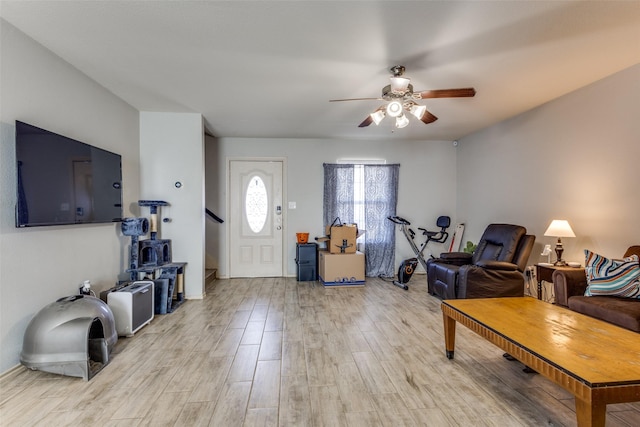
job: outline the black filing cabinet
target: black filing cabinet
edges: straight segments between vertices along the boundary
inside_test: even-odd
[[[317,281],[317,243],[298,243],[296,247],[297,281]]]

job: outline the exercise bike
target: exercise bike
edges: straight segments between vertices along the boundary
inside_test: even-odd
[[[438,231],[431,231],[418,227],[418,228],[426,238],[424,242],[419,246],[415,243],[415,237],[416,233],[409,227],[411,223],[402,217],[396,216],[389,216],[388,220],[400,226],[400,229],[405,236],[411,247],[416,257],[404,260],[399,267],[398,272],[398,279],[393,281],[393,284],[408,291],[408,283],[419,262],[426,272],[427,268],[426,261],[424,257],[424,252],[429,242],[444,243],[448,237],[447,229],[450,225],[450,216],[442,216],[438,217],[436,224],[441,229]],[[429,257],[434,258],[430,252]]]

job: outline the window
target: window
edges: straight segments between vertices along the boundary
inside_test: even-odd
[[[353,194],[354,210],[354,221],[361,229],[366,230],[365,202],[364,195],[365,197],[364,182],[364,166],[361,164],[354,164],[354,190]],[[356,241],[363,247],[365,243],[364,234]]]
[[[245,206],[246,218],[250,228],[255,233],[261,232],[265,226],[268,214],[268,197],[264,181],[259,176],[255,175],[250,179],[246,190],[245,199]]]
[[[382,159],[367,160],[357,159],[339,159],[337,164],[352,164],[354,172],[353,175],[353,222],[357,224],[360,229],[367,230],[367,225],[365,213],[365,164],[371,165],[374,164],[386,164],[386,160]],[[357,241],[359,245],[359,250],[364,250],[364,245],[367,243],[363,234]]]
[[[364,244],[365,259],[367,276],[392,276],[395,262],[395,225],[386,218],[395,214],[397,199],[399,164],[391,165],[381,164],[379,160],[372,164],[361,163],[348,164],[343,160],[340,164],[324,164],[325,175],[324,190],[324,224],[331,224],[336,217],[347,223],[355,222],[365,232],[357,242]]]

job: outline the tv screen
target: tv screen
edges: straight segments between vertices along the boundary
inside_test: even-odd
[[[17,194],[16,217],[16,227],[115,222],[122,219],[121,156],[37,127],[20,121],[16,121]]]

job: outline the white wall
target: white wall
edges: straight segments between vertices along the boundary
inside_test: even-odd
[[[392,141],[345,141],[314,139],[262,139],[222,138],[218,140],[211,139],[207,143],[207,159],[217,163],[207,165],[207,206],[224,219],[233,214],[227,211],[227,160],[231,157],[283,157],[287,159],[286,188],[287,199],[284,203],[287,227],[285,237],[287,266],[286,275],[295,276],[295,232],[309,232],[312,239],[323,234],[323,163],[332,163],[341,158],[358,159],[384,159],[389,163],[400,163],[399,199],[397,213],[411,221],[414,226],[435,229],[436,218],[441,215],[449,215],[455,224],[456,200],[455,196],[456,178],[455,173],[456,149],[451,142],[435,141],[408,142]],[[208,251],[219,254],[219,277],[227,277],[226,240],[226,224],[208,224]],[[396,261],[413,256],[405,237],[397,232]],[[297,208],[293,210],[287,209],[289,200],[296,202]],[[439,253],[443,247],[433,244],[434,253]]]
[[[122,155],[123,177],[123,200],[126,216],[137,215],[133,202],[139,198],[138,157],[138,112],[55,55],[23,34],[5,21],[0,19],[0,29],[2,44],[0,66],[0,193],[2,201],[0,215],[0,373],[18,364],[24,332],[33,315],[43,307],[61,297],[77,293],[79,283],[89,278],[96,292],[112,287],[127,265],[126,250],[128,240],[119,234],[119,224],[57,226],[15,229],[14,210],[16,200],[15,139],[15,120],[20,120]]]
[[[171,205],[159,208],[158,239],[172,239],[172,255],[174,262],[188,262],[185,271],[185,298],[202,298],[204,294],[205,227],[204,222],[204,133],[202,115],[193,113],[170,113],[140,112],[140,152],[141,200],[163,200]],[[142,208],[142,216],[149,216],[149,208]],[[180,188],[175,187],[176,182],[183,184]],[[170,218],[170,222],[161,222],[165,218]]]
[[[577,237],[563,239],[565,259],[584,262],[583,249],[587,248],[607,256],[621,256],[629,245],[640,244],[640,196],[638,175],[640,154],[640,64],[628,69],[513,118],[462,139],[459,144],[457,169],[458,179],[458,218],[467,224],[465,239],[477,242],[486,225],[492,222],[510,222],[523,225],[538,238],[530,263],[547,260],[539,255],[543,244],[555,244],[555,239],[543,235],[552,219],[568,219]]]

